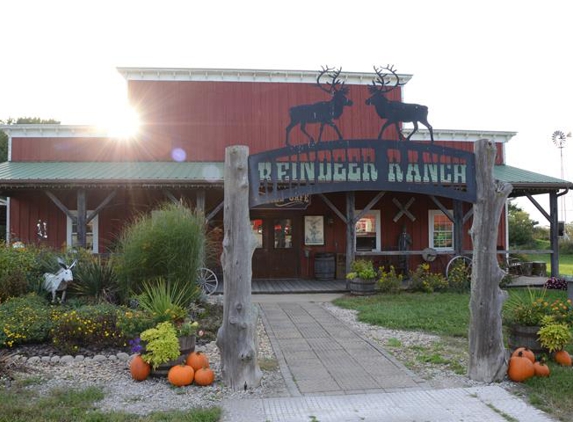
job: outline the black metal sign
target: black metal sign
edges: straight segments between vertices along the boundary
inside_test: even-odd
[[[366,190],[406,192],[428,194],[472,202],[476,201],[475,158],[473,153],[427,143],[409,142],[398,142],[391,140],[339,140],[282,148],[249,156],[250,207],[254,207],[260,205],[284,201],[290,198],[321,193]]]

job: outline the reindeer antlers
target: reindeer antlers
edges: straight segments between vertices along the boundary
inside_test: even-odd
[[[340,85],[344,91],[344,81],[342,84],[338,78],[341,72],[341,67],[337,69],[326,66],[322,66],[322,69],[317,78],[316,85],[322,90],[327,93],[332,94],[337,91],[337,87]],[[324,88],[319,80],[326,74],[331,78],[332,82],[325,83],[330,87],[328,89]]]
[[[388,64],[387,66],[383,67],[384,66],[379,67],[373,66],[375,72],[378,77],[372,81],[372,85],[369,88],[371,93],[378,92],[387,93],[391,91],[397,87],[404,85],[404,83],[400,83],[400,78],[397,72],[393,65]]]

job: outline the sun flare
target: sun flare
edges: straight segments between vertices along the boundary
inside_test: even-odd
[[[128,139],[135,137],[139,130],[141,122],[138,114],[135,109],[125,103],[123,106],[111,109],[100,125],[111,138]]]

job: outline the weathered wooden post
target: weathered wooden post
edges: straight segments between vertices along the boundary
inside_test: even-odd
[[[256,245],[256,239],[251,230],[249,214],[248,147],[243,146],[226,147],[224,179],[224,234],[222,260],[224,279],[224,307],[223,322],[218,332],[217,343],[221,356],[222,378],[226,385],[235,390],[244,390],[259,386],[262,375],[257,360],[258,345],[256,328],[258,315],[257,309],[251,301],[252,258]]]
[[[507,367],[507,355],[503,342],[501,311],[508,294],[500,289],[499,284],[504,275],[498,263],[496,251],[499,222],[502,210],[513,187],[509,184],[494,180],[493,171],[496,154],[496,146],[488,140],[482,139],[475,143],[476,169],[477,201],[474,205],[473,222],[471,230],[473,245],[473,258],[470,305],[469,352],[469,363],[468,374],[471,379],[486,382],[500,381],[504,377]]]

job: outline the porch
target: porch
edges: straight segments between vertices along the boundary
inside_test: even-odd
[[[254,279],[252,282],[252,294],[273,294],[334,293],[347,293],[346,280],[315,280],[293,279]],[[549,277],[519,276],[508,287],[512,288],[517,287],[542,287]],[[223,294],[223,281],[219,280],[218,287],[214,294]]]

